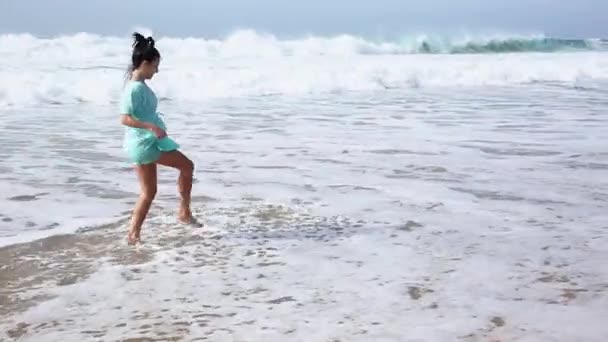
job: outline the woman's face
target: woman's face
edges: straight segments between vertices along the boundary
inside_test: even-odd
[[[147,61],[143,62],[140,67],[142,76],[143,76],[147,79],[151,79],[158,71],[159,67],[160,59],[157,59],[151,62]]]

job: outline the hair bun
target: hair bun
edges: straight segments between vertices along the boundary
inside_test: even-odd
[[[141,34],[137,32],[136,31],[133,35],[134,41],[132,47],[135,49],[144,49],[150,47],[154,47],[155,43],[153,38],[151,37],[146,38]]]

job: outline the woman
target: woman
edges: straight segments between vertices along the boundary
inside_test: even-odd
[[[134,40],[132,58],[132,64],[129,69],[129,78],[124,90],[120,105],[121,117],[121,123],[126,127],[124,147],[131,161],[134,165],[140,184],[141,192],[133,213],[127,240],[130,245],[140,242],[140,235],[141,227],[157,191],[157,164],[172,167],[179,170],[178,189],[181,196],[181,203],[178,216],[180,222],[200,226],[192,216],[190,206],[194,163],[178,150],[179,145],[167,136],[165,124],[157,111],[157,98],[146,82],[157,73],[160,60],[160,53],[155,47],[155,43],[152,37],[146,38],[138,33],[133,33]]]

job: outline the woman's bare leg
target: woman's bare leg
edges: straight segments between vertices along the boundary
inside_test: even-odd
[[[142,225],[146,217],[157,191],[157,166],[153,162],[152,164],[140,165],[136,166],[136,172],[139,180],[141,191],[133,212],[128,237],[128,243],[131,245],[140,241],[140,234]]]
[[[180,173],[178,180],[178,188],[181,198],[179,213],[179,220],[184,223],[191,224],[189,223],[196,224],[191,212],[191,194],[193,179],[194,163],[179,151],[163,152],[159,160],[158,159],[158,164],[178,169]]]

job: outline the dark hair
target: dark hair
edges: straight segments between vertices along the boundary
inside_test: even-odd
[[[134,41],[132,46],[133,48],[131,63],[128,72],[130,74],[136,69],[145,61],[151,62],[155,61],[160,58],[160,52],[156,49],[154,40],[151,36],[146,38],[139,33],[135,32],[133,35]]]

